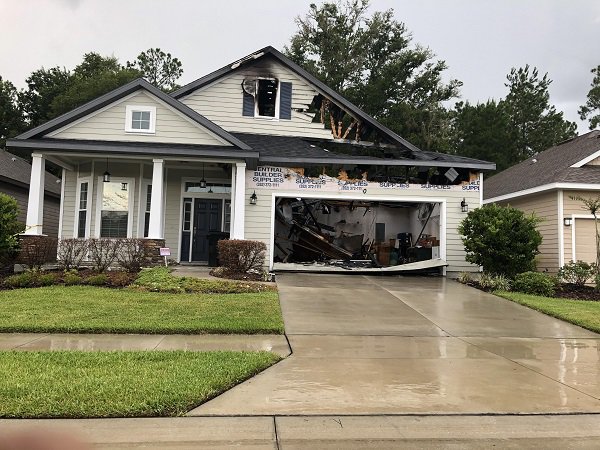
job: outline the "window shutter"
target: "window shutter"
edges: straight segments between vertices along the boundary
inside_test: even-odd
[[[255,105],[254,96],[250,95],[245,92],[243,92],[243,109],[242,113],[244,117],[245,116],[254,117]]]
[[[279,117],[280,119],[291,120],[292,94],[292,82],[280,82],[280,106]]]

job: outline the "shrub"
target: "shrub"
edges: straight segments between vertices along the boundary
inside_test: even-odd
[[[3,268],[11,264],[16,256],[18,248],[18,241],[17,236],[19,232],[23,231],[23,226],[18,221],[18,205],[16,200],[12,197],[6,194],[0,192],[0,268]]]
[[[29,271],[7,277],[4,281],[4,283],[7,287],[14,288],[20,288],[33,287],[36,281],[35,276],[32,272]]]
[[[254,271],[261,272],[264,264],[266,249],[265,243],[260,241],[244,240],[222,240],[218,242],[218,251],[219,261],[226,271],[232,273],[246,273],[250,271]]]
[[[68,286],[71,286],[81,284],[82,280],[82,277],[75,273],[71,272],[64,274],[63,280],[64,284]]]
[[[139,272],[145,261],[146,255],[146,250],[143,239],[119,239],[119,247],[116,253],[116,258],[120,266],[128,272]]]
[[[36,270],[40,270],[43,264],[53,261],[56,255],[58,239],[46,236],[23,236],[20,245],[18,260],[25,264],[30,268]]]
[[[473,281],[470,273],[466,272],[462,272],[458,275],[457,280],[457,281],[463,284],[467,284]]]
[[[103,286],[108,284],[109,279],[107,275],[103,273],[95,275],[86,278],[84,283],[94,286]]]
[[[108,284],[113,287],[123,287],[127,286],[133,282],[136,277],[130,273],[121,271],[117,271],[115,272],[110,272],[108,276]]]
[[[543,238],[536,227],[540,220],[533,215],[527,216],[521,211],[511,207],[502,207],[495,204],[488,204],[469,212],[466,218],[460,223],[458,230],[463,236],[463,242],[466,249],[466,261],[482,266],[485,272],[513,277],[518,273],[534,270],[534,259]]]
[[[88,245],[87,240],[74,238],[76,239],[60,239],[57,252],[57,258],[61,268],[68,270],[79,267],[82,261],[85,257],[88,249]]]
[[[493,291],[500,290],[505,291],[509,291],[511,288],[511,284],[510,279],[503,275],[498,275],[486,273],[482,273],[480,277],[479,283],[480,287],[486,290]]]
[[[543,273],[530,271],[519,274],[516,276],[512,286],[513,290],[516,291],[528,294],[539,295],[549,297],[554,296],[556,281],[554,278]]]
[[[57,283],[58,279],[57,275],[53,273],[48,273],[46,274],[42,274],[38,275],[37,280],[37,284],[41,286],[50,286]]]
[[[88,245],[90,258],[93,262],[95,270],[102,273],[107,270],[114,261],[115,261],[121,240],[117,239],[101,238],[95,238],[93,239],[88,239]]]
[[[563,282],[582,286],[593,276],[596,271],[595,264],[590,264],[584,261],[579,260],[575,262],[571,261],[559,269],[558,274],[558,278]]]

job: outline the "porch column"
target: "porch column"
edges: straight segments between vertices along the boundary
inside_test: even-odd
[[[43,221],[44,194],[45,178],[45,160],[42,154],[32,153],[32,166],[31,170],[29,192],[26,222],[26,228],[23,234],[28,235],[42,235]]]
[[[245,179],[246,163],[235,163],[235,167],[232,171],[232,192],[233,196],[232,201],[232,214],[231,237],[233,239],[244,239],[245,206]]]
[[[153,165],[152,186],[148,235],[148,239],[164,239],[163,227],[164,207],[164,193],[163,184],[164,160],[160,159],[153,159]]]

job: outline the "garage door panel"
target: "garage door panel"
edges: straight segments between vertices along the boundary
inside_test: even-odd
[[[595,225],[593,219],[575,219],[575,254],[576,260],[581,260],[590,263],[594,263],[596,260],[595,233]]]

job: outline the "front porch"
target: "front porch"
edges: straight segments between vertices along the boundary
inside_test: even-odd
[[[207,263],[214,252],[209,252],[209,242],[221,238],[244,239],[244,224],[246,199],[245,178],[246,163],[243,159],[185,158],[162,155],[153,158],[114,154],[100,155],[76,155],[57,152],[35,152],[33,158],[25,236],[44,236],[43,211],[43,188],[46,160],[62,168],[62,176],[59,238],[145,238],[170,249],[172,259],[178,262],[192,262]]]

